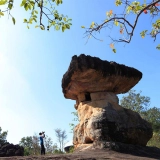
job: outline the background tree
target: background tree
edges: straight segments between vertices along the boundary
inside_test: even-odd
[[[139,113],[141,117],[151,123],[153,130],[153,136],[150,140],[147,145],[152,146],[160,147],[160,109],[156,107],[150,108],[149,109],[150,102],[150,98],[146,96],[142,96],[140,91],[138,94],[135,90],[130,90],[128,93],[128,95],[122,97],[122,99],[120,101],[120,105],[123,107],[130,109]]]
[[[41,149],[40,144],[40,140],[39,135],[38,137],[35,133],[34,136],[31,136],[23,137],[19,143],[19,145],[23,146],[24,148],[24,154],[25,156],[32,155],[40,155],[40,151]],[[46,153],[52,153],[53,151],[53,149],[57,149],[57,147],[55,148],[53,148],[53,143],[51,138],[46,135],[44,139],[44,143],[46,151]],[[62,135],[61,137],[63,137]]]
[[[97,39],[94,35],[97,31],[99,34],[102,29],[106,28],[113,29],[114,26],[118,26],[119,34],[118,38],[113,39],[112,36],[109,36],[111,39],[110,47],[112,48],[113,52],[117,52],[114,46],[116,42],[130,43],[131,41],[140,18],[143,14],[146,16],[145,20],[150,21],[150,17],[152,19],[152,23],[150,29],[151,30],[143,30],[140,34],[140,35],[143,39],[146,35],[152,36],[150,37],[155,41],[160,32],[160,0],[146,0],[142,1],[142,0],[137,1],[119,0],[115,0],[115,4],[116,6],[120,6],[123,8],[122,13],[119,14],[112,10],[106,12],[106,18],[103,22],[99,24],[94,22],[91,23],[90,27],[86,29],[86,35],[88,38],[93,37]],[[156,48],[160,50],[160,43]],[[83,29],[86,26],[82,26]],[[134,21],[133,19],[134,16]]]
[[[61,154],[65,152],[62,151],[61,150],[58,146],[56,142],[53,146],[53,153],[56,154]]]
[[[51,138],[46,135],[44,141],[46,153],[52,153],[53,151],[53,145],[52,147],[53,143],[53,142]]]
[[[32,142],[33,146],[32,145],[33,149],[33,154],[35,155],[39,155],[40,153],[40,141],[39,137],[35,134],[32,138]]]
[[[27,28],[29,29],[29,25],[33,23],[34,22],[38,24],[38,25],[34,26],[37,28],[38,27],[42,29],[43,30],[45,30],[47,28],[48,31],[51,27],[53,27],[57,30],[61,29],[63,32],[67,29],[70,29],[71,23],[71,19],[70,19],[62,14],[59,13],[57,9],[56,11],[56,6],[57,6],[63,3],[63,1],[61,0],[21,0],[20,2],[20,6],[24,8],[24,11],[28,11],[29,13],[29,18],[24,18],[24,20],[23,22],[27,24]],[[15,4],[15,1],[13,0],[1,0],[0,3],[0,17],[7,15],[7,16],[12,18],[13,24],[17,23],[16,22],[16,19],[11,12]]]
[[[154,107],[149,109],[143,114],[145,115],[145,119],[151,123],[152,125],[152,129],[153,127],[154,132],[160,132],[160,108]]]
[[[64,129],[61,133],[61,137],[62,149],[63,153],[64,151],[64,147],[65,141],[67,138],[66,131]]]
[[[54,143],[53,147],[52,148],[53,153],[54,153],[58,150],[58,146],[57,143]]]
[[[144,113],[149,108],[150,104],[150,98],[146,96],[142,96],[141,93],[141,91],[138,93],[137,94],[135,90],[131,90],[126,94],[128,94],[127,96],[123,96],[121,100],[120,101],[120,105],[124,107],[132,110],[137,112],[143,117],[145,116]]]
[[[33,154],[33,145],[32,136],[26,136],[28,137],[24,137],[20,140],[19,145],[23,146],[24,148],[24,155],[27,156]]]
[[[55,132],[57,139],[58,143],[59,142],[60,149],[63,153],[64,149],[64,142],[67,138],[66,131],[64,130],[62,131],[61,129],[57,128],[56,130],[55,128]]]
[[[0,126],[0,146],[4,144],[4,143],[8,141],[6,139],[7,137],[8,131],[3,131],[2,133],[2,128]]]

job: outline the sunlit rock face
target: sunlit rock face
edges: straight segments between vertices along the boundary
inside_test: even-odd
[[[129,109],[126,109],[117,104],[118,100],[118,99],[116,95],[112,93],[106,92],[102,92],[98,93],[91,93],[91,100],[89,101],[80,102],[77,108],[79,118],[80,122],[75,128],[74,133],[74,143],[75,147],[77,147],[81,144],[92,143],[95,141],[103,141],[120,142],[129,144],[133,144],[145,146],[150,138],[152,137],[152,129],[149,123],[142,119],[139,114]],[[101,96],[101,95],[105,95],[106,96]],[[96,98],[100,97],[100,99]]]
[[[150,124],[141,118],[139,114],[135,112],[128,109],[123,108],[118,104],[119,100],[116,94],[124,93],[131,89],[142,77],[142,73],[139,71],[133,68],[118,64],[114,62],[103,61],[98,58],[89,56],[83,54],[78,57],[73,55],[68,71],[64,74],[62,81],[62,85],[63,91],[65,98],[76,100],[75,108],[77,109],[80,122],[74,129],[74,136],[73,141],[75,148],[83,144],[99,144],[96,142],[119,142],[129,144],[133,144],[145,146],[149,140],[152,136],[152,129]]]
[[[132,87],[138,83],[138,82],[142,77],[142,73],[139,71],[133,68],[118,64],[114,62],[103,61],[96,57],[86,56],[82,53],[79,57],[75,56],[73,56],[69,67],[67,72],[64,75],[62,81],[62,85],[63,91],[65,98],[74,99],[72,100],[77,100],[77,96],[82,93],[88,93],[86,92],[92,93],[106,91],[116,93],[114,94],[124,93],[131,89]]]

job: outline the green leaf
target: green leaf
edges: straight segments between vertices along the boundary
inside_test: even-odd
[[[15,25],[15,21],[16,22],[14,17],[12,17],[13,24]]]
[[[33,11],[37,14],[38,14],[38,11],[37,10]]]
[[[11,10],[13,6],[13,4],[11,3],[9,3],[8,6],[9,9]]]
[[[72,19],[68,19],[67,22],[70,21],[72,21]]]
[[[94,28],[95,23],[93,21],[90,26],[90,28]]]
[[[149,30],[145,30],[140,33],[140,34],[142,38],[144,38],[146,34],[146,32]]]
[[[117,27],[119,24],[117,20],[115,20],[114,23]]]
[[[27,23],[27,19],[24,19],[24,23]]]
[[[30,3],[33,7],[35,4],[35,2],[34,1],[30,1]]]
[[[59,30],[59,26],[57,24],[55,27],[56,30]]]
[[[115,5],[118,6],[122,4],[122,1],[120,0],[116,0]]]
[[[116,53],[116,49],[112,49],[113,52]]]
[[[54,21],[50,24],[55,25],[56,22]]]
[[[36,25],[35,28],[38,28],[39,26],[40,25]]]
[[[37,16],[35,15],[32,16],[33,18],[37,18]]]
[[[33,17],[33,19],[36,23],[37,22],[36,18]]]
[[[4,13],[2,12],[0,12],[0,16],[4,16]]]
[[[28,30],[29,28],[29,26],[27,25]]]
[[[66,26],[64,24],[62,27],[62,32],[64,32],[66,28]]]
[[[66,28],[69,29],[70,29],[70,26],[67,24],[65,24]]]
[[[0,0],[0,5],[5,5],[7,1],[8,0]]]
[[[32,24],[33,19],[31,17],[29,20],[30,25],[31,24]]]
[[[27,12],[28,9],[28,3],[25,3],[24,7]]]
[[[156,48],[156,49],[160,50],[160,43]]]
[[[85,26],[81,26],[81,28],[85,28]]]
[[[64,18],[63,19],[66,23],[66,18]]]
[[[31,10],[32,9],[32,5],[30,4],[28,4],[28,8]]]
[[[20,6],[22,7],[23,6],[26,4],[26,0],[23,0]]]
[[[42,25],[40,26],[41,30],[45,30],[45,29]]]

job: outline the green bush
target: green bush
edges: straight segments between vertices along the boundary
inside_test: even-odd
[[[25,147],[24,150],[24,156],[28,156],[31,155],[31,150],[29,148]]]
[[[153,132],[153,137],[148,141],[147,146],[157,147],[160,148],[160,132]]]
[[[69,153],[73,153],[74,151],[74,146],[71,146],[69,149]]]
[[[58,149],[54,150],[53,154],[54,153],[55,154],[63,154],[64,152],[59,149],[59,151]]]

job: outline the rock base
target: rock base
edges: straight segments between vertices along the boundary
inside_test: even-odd
[[[79,146],[75,149],[75,153],[82,152],[94,151],[95,150],[104,151],[108,152],[109,150],[111,151],[115,151],[121,153],[133,155],[138,156],[144,157],[155,158],[160,157],[160,149],[156,147],[143,146],[128,144],[117,142],[98,141],[96,141],[92,144],[85,144],[77,145]]]
[[[73,145],[74,143],[75,148],[80,144],[88,144],[96,142],[94,141],[98,141],[119,142],[129,144],[145,146],[152,136],[152,128],[150,124],[148,122],[141,118],[139,114],[129,109],[124,108],[119,105],[118,104],[118,99],[116,95],[112,93],[106,92],[100,93],[92,93],[91,96],[91,100],[89,101],[80,102],[78,106],[77,105],[78,116],[80,121],[78,125],[75,127],[74,132]]]
[[[23,156],[24,154],[24,148],[18,145],[14,145],[7,142],[8,143],[3,144],[0,148],[0,157],[4,157],[17,156]]]

